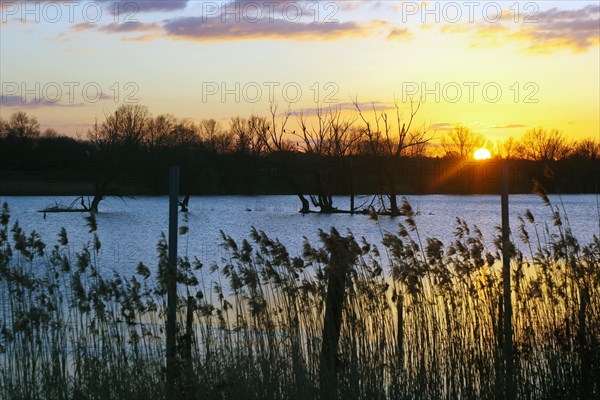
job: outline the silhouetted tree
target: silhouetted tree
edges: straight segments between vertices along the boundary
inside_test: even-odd
[[[23,111],[18,111],[13,113],[6,122],[2,123],[3,127],[3,135],[6,139],[19,141],[23,142],[24,141],[35,139],[40,136],[40,125],[36,117],[27,115],[27,113]]]
[[[593,139],[584,139],[575,143],[571,151],[570,156],[574,158],[578,158],[588,160],[596,160],[600,159],[600,142]]]
[[[518,148],[518,153],[521,158],[533,160],[544,160],[542,161],[557,160],[566,157],[569,152],[569,144],[560,131],[556,129],[549,130],[541,127],[537,127],[527,131],[520,140]]]
[[[197,127],[190,121],[179,121],[173,128],[165,138],[164,145],[171,149],[174,153],[174,163],[180,166],[180,183],[184,199],[180,203],[181,211],[188,212],[189,201],[193,187],[201,175],[202,170],[204,166],[202,158],[201,143]]]
[[[255,115],[253,115],[247,119],[239,116],[231,119],[230,124],[230,132],[233,142],[233,152],[254,156],[260,155],[264,149],[264,144],[262,139],[258,133],[266,123],[265,119]]]
[[[472,157],[476,150],[489,144],[481,133],[474,132],[469,128],[462,125],[457,125],[452,131],[448,133],[447,138],[442,138],[442,145],[445,151],[445,155],[449,157],[465,159]]]
[[[230,132],[225,131],[220,123],[213,119],[206,119],[201,121],[198,127],[200,137],[207,149],[213,153],[222,154],[230,152],[233,146],[233,138]]]
[[[321,212],[330,213],[336,210],[333,206],[333,192],[335,183],[340,181],[339,175],[344,175],[345,166],[342,162],[342,158],[350,154],[351,147],[361,139],[362,132],[350,129],[355,120],[343,118],[339,109],[330,109],[326,112],[320,107],[316,108],[316,122],[309,127],[307,117],[302,112],[297,116],[301,131],[297,136],[302,140],[305,153],[315,160],[312,163],[315,186],[317,193],[310,196],[313,205],[319,208]]]
[[[411,149],[429,143],[432,138],[428,134],[428,129],[424,127],[420,129],[412,129],[414,118],[420,109],[420,103],[410,102],[411,111],[407,121],[403,122],[398,102],[395,100],[396,122],[396,134],[392,133],[393,123],[389,120],[389,116],[385,111],[377,112],[373,104],[374,125],[370,122],[361,110],[358,100],[354,98],[353,102],[360,117],[365,125],[364,132],[368,145],[369,154],[376,159],[383,193],[387,196],[389,203],[389,213],[393,216],[399,215],[400,211],[397,202],[398,191],[401,177],[398,173],[400,161],[409,156]],[[386,203],[382,201],[383,211],[386,211]]]
[[[235,169],[238,182],[243,188],[244,193],[250,195],[254,193],[259,173],[259,157],[265,152],[265,147],[261,133],[267,125],[265,118],[253,115],[248,118],[236,117],[230,120],[229,132],[233,141],[232,146],[232,165]]]
[[[47,138],[57,138],[61,136],[55,129],[51,128],[48,128],[44,130],[40,137]]]
[[[315,207],[322,212],[348,212],[333,206],[333,194],[357,192],[376,193],[382,205],[378,212],[395,215],[399,213],[394,194],[407,193],[494,193],[497,185],[483,179],[485,164],[469,166],[469,173],[450,177],[432,173],[456,168],[456,160],[419,157],[429,140],[426,129],[410,131],[411,122],[401,123],[398,107],[395,118],[389,118],[387,113],[374,110],[366,116],[357,106],[360,126],[339,109],[318,110],[316,115],[298,115],[300,128],[297,133],[285,131],[291,111],[277,114],[274,104],[270,109],[271,117],[255,116],[233,118],[226,131],[215,120],[206,120],[199,126],[167,114],[153,118],[142,106],[123,106],[90,129],[87,141],[61,136],[51,128],[40,134],[37,121],[22,111],[11,118],[0,119],[0,167],[2,179],[12,183],[1,187],[18,193],[12,182],[20,180],[29,181],[28,190],[42,187],[33,180],[58,179],[71,185],[86,180],[95,182],[94,198],[84,208],[96,210],[104,196],[140,193],[166,193],[168,165],[179,164],[181,173],[181,191],[186,198],[181,203],[187,206],[190,194],[219,193],[252,194],[256,187],[264,193],[291,193],[297,195],[302,204],[301,213]],[[596,138],[577,141],[561,140],[563,151],[539,152],[550,162],[519,160],[515,148],[524,143],[510,138],[493,149],[497,157],[511,158],[511,169],[520,175],[512,187],[518,192],[528,192],[531,178],[540,179],[552,191],[567,193],[597,193],[600,184],[597,180],[600,158],[600,144]],[[544,177],[545,164],[555,170],[551,181]],[[566,158],[556,161],[554,154],[567,154]],[[552,132],[540,128],[546,136]],[[545,136],[536,134],[536,141]],[[550,150],[557,147],[550,141]],[[417,113],[413,105],[411,115]],[[355,209],[351,202],[350,213]]]
[[[93,199],[89,207],[90,211],[97,212],[100,202],[107,196],[117,193],[124,183],[122,179],[127,176],[131,178],[138,166],[135,161],[142,143],[146,140],[150,118],[148,110],[145,106],[128,104],[120,106],[114,113],[105,117],[105,121],[100,125],[96,122],[93,128],[88,131],[88,137],[94,146],[94,151],[92,155],[95,176],[94,181],[95,191]]]
[[[168,137],[175,127],[177,123],[177,119],[171,114],[162,114],[148,120],[147,127],[147,132],[145,136],[145,142],[152,150],[158,146],[165,145]]]
[[[271,118],[271,122],[267,123],[266,118],[258,117],[254,126],[255,131],[261,140],[264,146],[265,152],[276,161],[285,179],[301,202],[301,206],[300,213],[306,214],[310,212],[310,204],[301,187],[298,177],[298,171],[292,163],[293,153],[295,149],[295,145],[288,139],[284,137],[287,133],[285,128],[292,112],[288,109],[281,119],[281,123],[278,127],[277,120],[277,104],[271,103],[269,110]]]
[[[498,141],[497,144],[496,151],[494,155],[496,157],[508,159],[513,159],[517,157],[519,149],[518,150],[519,143],[511,135],[507,140],[503,141]]]
[[[6,152],[4,156],[8,159],[4,161],[15,169],[29,169],[35,161],[30,158],[30,149],[36,140],[40,135],[40,125],[34,116],[29,116],[25,111],[18,111],[11,114],[7,120],[0,121],[0,136],[3,140]]]

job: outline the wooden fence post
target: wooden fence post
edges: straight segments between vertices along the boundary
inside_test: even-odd
[[[504,342],[503,350],[504,350],[505,382],[504,399],[514,399],[513,370],[512,330],[512,313],[511,290],[511,273],[510,262],[512,246],[510,242],[509,211],[509,173],[508,162],[504,161],[502,167],[501,193],[502,235],[503,282],[504,324],[504,332],[503,336]]]
[[[168,257],[169,259],[167,277],[167,310],[166,333],[167,360],[166,361],[166,384],[165,389],[166,398],[174,400],[177,398],[176,388],[177,374],[178,376],[176,361],[176,339],[177,323],[176,319],[177,293],[176,277],[177,265],[177,246],[178,224],[178,200],[179,178],[179,167],[175,166],[170,168],[169,181],[169,218]]]

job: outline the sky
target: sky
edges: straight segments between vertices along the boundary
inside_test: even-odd
[[[520,136],[535,126],[560,129],[569,139],[600,138],[600,3],[596,1],[447,1],[441,2],[393,1],[196,1],[190,0],[16,1],[0,0],[0,117],[5,118],[20,109],[38,118],[43,128],[51,127],[67,135],[85,137],[88,129],[124,103],[145,104],[153,115],[168,113],[197,122],[214,117],[226,127],[231,116],[268,115],[271,101],[278,106],[279,113],[289,110],[313,117],[317,108],[341,109],[347,118],[355,118],[355,101],[370,119],[368,110],[387,111],[395,121],[396,104],[406,120],[412,104],[421,103],[413,127],[426,127],[439,138],[458,124],[466,125],[494,142]]]

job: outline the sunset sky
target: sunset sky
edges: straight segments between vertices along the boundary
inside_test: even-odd
[[[351,110],[354,97],[366,108],[392,109],[395,98],[406,111],[409,98],[422,101],[416,124],[428,126],[440,136],[459,122],[483,133],[492,141],[521,136],[527,129],[539,125],[562,130],[569,138],[600,137],[600,7],[598,1],[479,2],[339,1],[241,1],[228,3],[179,0],[160,1],[32,2],[0,0],[2,10],[0,40],[1,115],[4,119],[19,108],[37,117],[43,127],[52,127],[62,133],[84,136],[91,124],[124,103],[135,101],[147,106],[153,114],[167,113],[196,121],[212,117],[226,125],[230,117],[268,113],[270,91],[283,111],[290,101],[292,110],[309,112],[319,105]]]

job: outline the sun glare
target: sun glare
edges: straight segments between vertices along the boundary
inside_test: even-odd
[[[491,154],[488,150],[484,148],[480,148],[474,152],[474,159],[479,160],[486,160],[491,158]]]

